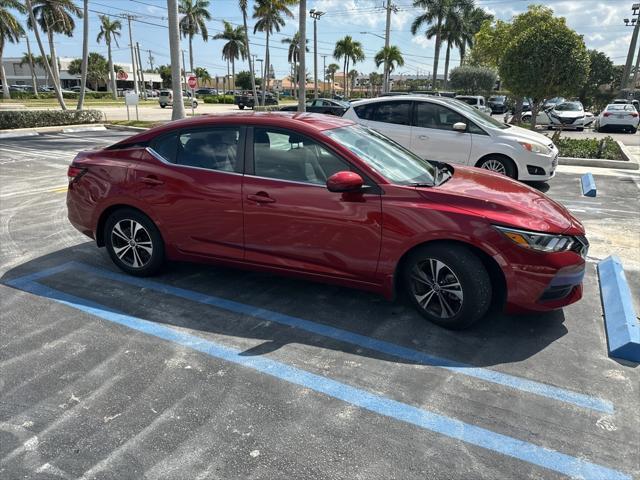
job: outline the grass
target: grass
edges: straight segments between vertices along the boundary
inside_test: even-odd
[[[125,120],[114,120],[107,123],[118,126],[133,127],[138,127],[151,128],[156,126],[161,125],[166,122],[159,121],[155,121],[133,120],[129,121]]]

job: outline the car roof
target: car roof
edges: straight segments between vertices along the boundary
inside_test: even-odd
[[[431,102],[443,104],[450,104],[452,98],[446,97],[435,96],[420,94],[410,94],[394,97],[379,97],[368,99],[364,99],[351,102],[351,105],[357,107],[357,106],[372,103],[395,101],[405,101],[410,100]]]
[[[353,125],[353,121],[330,115],[301,112],[245,112],[241,113],[207,114],[185,119],[173,121],[151,129],[133,137],[126,139],[119,143],[135,143],[150,140],[158,135],[178,129],[197,127],[202,127],[210,125],[236,125],[269,126],[277,128],[292,128],[304,132],[318,132],[330,129]]]

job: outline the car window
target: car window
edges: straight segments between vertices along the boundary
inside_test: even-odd
[[[476,106],[478,103],[478,99],[474,97],[456,97],[456,99],[469,105]]]
[[[469,123],[465,117],[454,111],[446,107],[436,104],[428,102],[416,102],[415,111],[415,121],[414,125],[418,127],[445,130],[453,130],[453,125],[458,122]]]
[[[555,110],[560,111],[579,111],[583,110],[583,105],[579,102],[564,102],[566,103],[562,103],[555,106]]]
[[[263,128],[254,128],[254,172],[256,176],[292,181],[323,185],[330,176],[339,171],[352,170],[349,164],[336,156],[318,143],[295,132],[283,130],[275,130]]]
[[[410,101],[388,101],[384,102],[379,102],[372,104],[373,110],[370,120],[378,122],[405,125],[410,125],[411,103]]]
[[[371,120],[373,115],[374,109],[374,104],[367,104],[354,107],[354,111],[359,118],[365,120]]]
[[[223,128],[202,128],[191,130],[185,130],[178,133],[172,133],[162,137],[152,143],[153,150],[169,162],[178,165],[230,172],[242,172],[242,167],[239,163],[237,154],[240,129],[236,127],[225,127]]]

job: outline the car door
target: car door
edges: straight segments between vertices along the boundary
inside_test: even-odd
[[[453,130],[453,124],[460,122],[470,124],[469,120],[457,112],[443,105],[434,102],[424,101],[415,101],[410,149],[425,159],[451,163],[468,164],[472,146],[472,136],[468,130],[463,132]]]
[[[352,279],[371,279],[376,272],[381,240],[381,200],[378,187],[373,184],[363,192],[341,193],[330,192],[326,187],[326,179],[335,172],[355,169],[347,161],[320,143],[293,131],[270,128],[254,127],[253,134],[252,162],[248,162],[248,169],[243,181],[243,200],[246,260],[265,265]]]
[[[135,195],[149,206],[161,223],[160,228],[168,245],[184,253],[238,259],[243,258],[242,187],[244,127],[234,126],[224,127],[208,126],[174,131],[154,140],[146,151],[147,161],[138,163],[134,174],[138,189]]]
[[[412,102],[407,100],[387,100],[364,105],[365,109],[358,111],[360,107],[356,107],[356,112],[358,116],[364,120],[364,124],[391,138],[406,148],[410,148],[411,138],[411,128]],[[364,117],[361,117],[361,111]]]

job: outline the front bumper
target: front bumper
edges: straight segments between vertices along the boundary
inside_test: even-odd
[[[540,154],[528,153],[522,156],[518,165],[518,179],[522,181],[545,181],[554,177],[558,163],[558,159],[559,151],[554,145],[549,154]]]

